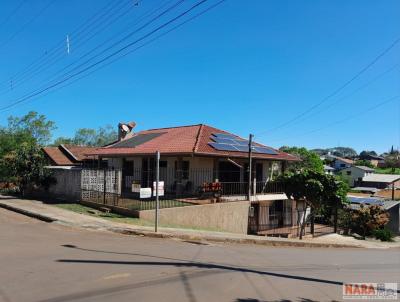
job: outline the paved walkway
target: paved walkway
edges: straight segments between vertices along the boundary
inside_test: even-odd
[[[176,238],[184,240],[200,240],[230,243],[236,243],[255,244],[271,246],[321,247],[353,247],[376,248],[383,248],[400,247],[400,242],[385,243],[377,241],[362,241],[334,234],[331,236],[300,240],[293,239],[266,237],[219,232],[204,231],[187,229],[169,228],[159,228],[159,232],[155,233],[153,227],[149,227],[115,222],[59,208],[52,205],[42,203],[41,201],[21,199],[0,195],[0,207],[1,207],[49,222],[57,223],[74,227],[115,232],[130,235],[136,235],[163,238]]]

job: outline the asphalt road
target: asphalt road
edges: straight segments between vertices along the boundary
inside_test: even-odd
[[[0,208],[0,301],[9,302],[45,301],[50,302],[81,301],[208,301],[304,301],[342,301],[342,282],[400,282],[400,250],[331,249],[309,248],[279,248],[247,245],[211,244],[129,236],[105,232],[81,230],[51,223],[44,223]]]

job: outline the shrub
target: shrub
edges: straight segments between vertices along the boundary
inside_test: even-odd
[[[382,241],[388,242],[392,242],[394,237],[392,232],[388,229],[386,228],[382,228],[384,229],[377,229],[373,231],[373,236],[377,239],[381,240]]]
[[[344,235],[348,235],[352,229],[353,224],[352,215],[352,210],[347,208],[343,208],[345,209],[339,209],[338,212],[338,226],[343,229],[344,233]]]
[[[351,231],[351,233],[356,233],[360,235],[365,239],[366,236],[373,235],[374,230],[379,230],[383,229],[385,225],[389,222],[389,214],[384,209],[379,206],[373,205],[369,206],[365,206],[361,205],[359,209],[353,209],[347,208],[342,210],[339,214],[339,226],[343,228],[346,235]]]

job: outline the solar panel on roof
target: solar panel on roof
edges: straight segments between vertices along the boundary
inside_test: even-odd
[[[240,145],[234,145],[234,146],[238,151],[243,152],[247,152],[249,151],[249,147],[248,146]]]
[[[244,152],[248,152],[248,147],[249,141],[241,139],[236,136],[230,134],[222,133],[213,133],[210,138],[215,142],[208,143],[215,149],[221,151],[231,151]],[[261,146],[253,146],[253,152],[256,153],[275,155],[279,153],[270,148]]]
[[[165,133],[166,132],[161,132],[163,133],[149,133],[139,134],[127,139],[118,142],[110,147],[111,148],[134,148],[151,140],[156,138]]]
[[[227,144],[216,143],[210,142],[209,145],[210,145],[215,149],[221,151],[238,151],[233,145]]]
[[[248,147],[249,143],[249,141],[245,140],[236,140],[235,143],[239,145],[246,146]]]
[[[276,151],[269,148],[256,146],[257,147],[253,147],[253,151],[256,153],[271,154],[273,155],[278,154]]]
[[[213,133],[215,134],[211,134],[215,137],[219,138],[234,139],[237,137],[231,134],[221,133]]]
[[[223,138],[213,138],[213,139],[216,143],[229,144],[235,144],[235,141],[231,139]]]

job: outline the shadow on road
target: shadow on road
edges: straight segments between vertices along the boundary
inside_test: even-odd
[[[261,300],[249,298],[238,298],[238,299],[234,301],[239,302],[319,302],[319,301],[306,298],[299,298],[295,300],[282,299],[280,300]],[[332,302],[337,302],[339,301],[333,300],[329,301]]]
[[[56,262],[67,263],[73,263],[96,264],[109,264],[116,265],[157,266],[161,267],[166,266],[185,267],[207,269],[214,269],[227,271],[231,271],[251,273],[262,275],[296,280],[329,284],[336,285],[342,285],[343,282],[308,277],[263,271],[248,268],[223,265],[207,263],[193,262],[188,262],[184,261],[180,262],[172,261],[167,262],[157,261],[122,261],[100,260],[93,260],[71,259],[60,259]]]

